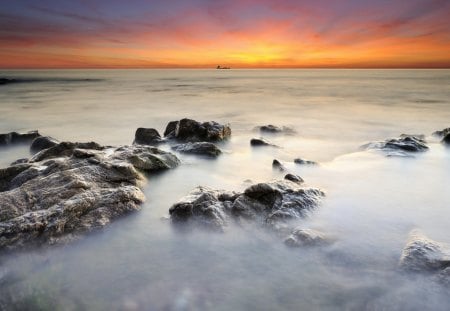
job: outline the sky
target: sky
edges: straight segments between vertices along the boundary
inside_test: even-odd
[[[450,0],[259,0],[71,0],[0,0],[0,68],[213,68],[218,65],[240,68],[450,68]]]

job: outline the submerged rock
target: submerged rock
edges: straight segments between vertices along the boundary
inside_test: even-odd
[[[314,246],[323,245],[330,242],[328,238],[321,232],[315,230],[309,229],[305,229],[297,228],[293,230],[290,236],[289,236],[283,241],[286,245],[291,247]]]
[[[441,142],[446,144],[449,145],[450,145],[450,133],[448,134],[446,134],[442,140]]]
[[[284,176],[284,179],[297,183],[303,183],[304,181],[300,176],[293,174],[289,173]]]
[[[410,153],[414,153],[427,151],[429,149],[423,136],[421,135],[408,135],[402,134],[399,138],[386,140],[385,142],[370,143],[363,146],[363,148],[368,149],[382,150],[389,156],[410,156]]]
[[[174,150],[183,153],[190,154],[205,155],[203,156],[215,157],[219,156],[222,152],[215,144],[208,142],[197,142],[193,143],[188,143],[176,145],[171,148]]]
[[[450,266],[450,248],[443,244],[432,240],[428,238],[419,231],[417,230],[413,230],[410,235],[409,240],[403,250],[400,260],[400,267],[405,270],[419,272],[441,271]]]
[[[0,146],[4,146],[16,144],[21,144],[30,143],[36,138],[40,136],[41,136],[37,130],[33,130],[35,131],[30,131],[26,133],[22,133],[12,132],[4,134],[0,134]]]
[[[171,219],[174,224],[183,223],[195,223],[217,231],[223,231],[228,223],[246,221],[255,222],[273,229],[278,230],[287,226],[289,221],[305,217],[307,212],[317,207],[324,195],[322,191],[312,188],[301,188],[298,184],[285,180],[276,182],[253,184],[242,193],[229,192],[202,187],[197,187],[185,197],[171,207],[169,211]]]
[[[168,124],[164,133],[165,137],[170,138],[176,139],[180,141],[189,142],[213,142],[225,140],[231,136],[231,129],[229,125],[223,125],[218,123],[214,121],[204,122],[203,123],[190,119],[183,119],[179,121],[172,121]]]
[[[432,134],[434,135],[442,138],[443,137],[449,134],[450,134],[450,127],[439,131],[436,131]]]
[[[172,154],[147,146],[102,147],[95,143],[72,143],[64,142],[40,152],[27,162],[8,167],[0,170],[0,250],[19,248],[32,243],[36,245],[57,243],[69,241],[87,232],[104,226],[114,219],[130,212],[140,209],[140,205],[145,199],[140,187],[145,180],[139,170],[150,171],[173,167],[178,163],[178,159]]]
[[[256,147],[263,146],[268,146],[277,147],[277,146],[262,138],[254,138],[250,140],[251,147],[252,146]]]
[[[313,161],[307,160],[300,158],[296,158],[295,160],[294,158],[294,163],[301,165],[318,165],[318,163]]]
[[[294,134],[295,132],[295,130],[289,127],[283,126],[284,127],[280,127],[270,124],[269,125],[265,125],[257,127],[261,133],[279,134],[283,133],[288,134]]]
[[[286,170],[285,166],[279,161],[280,160],[274,159],[272,163],[272,168],[275,169],[276,169],[282,172],[286,171]]]
[[[135,138],[133,144],[154,145],[156,145],[162,143],[163,141],[160,135],[156,129],[150,128],[138,128],[135,133]]]
[[[49,136],[41,136],[36,138],[32,141],[30,148],[31,153],[35,154],[36,153],[45,149],[47,149],[56,145],[60,142]]]

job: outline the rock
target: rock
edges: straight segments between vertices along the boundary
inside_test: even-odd
[[[305,229],[297,228],[283,241],[286,245],[291,247],[314,246],[323,245],[329,243],[329,241],[324,234],[315,230],[309,229]]]
[[[87,232],[103,227],[120,216],[139,209],[145,198],[140,188],[145,179],[139,170],[150,171],[173,167],[178,161],[174,155],[152,147],[142,145],[115,147],[104,147],[94,143],[72,143],[64,142],[39,152],[29,162],[8,167],[0,170],[0,251],[19,248],[31,244],[35,246],[67,242],[77,238]]]
[[[405,270],[419,272],[441,271],[450,266],[450,249],[446,245],[432,240],[423,235],[419,230],[413,230],[410,235],[408,243],[404,248],[400,260],[400,267]]]
[[[443,137],[449,134],[450,134],[450,127],[439,131],[436,131],[432,134],[439,137]]]
[[[24,163],[26,163],[30,160],[27,158],[21,158],[19,159],[18,159],[14,161],[10,164],[11,166]]]
[[[449,145],[450,145],[450,133],[446,135],[445,136],[442,140],[441,142],[446,144]]]
[[[282,172],[286,171],[286,168],[284,166],[279,160],[275,159],[274,159],[272,163],[272,168],[275,169],[276,169]]]
[[[31,153],[35,154],[36,153],[45,149],[47,149],[56,145],[60,142],[51,137],[47,136],[42,136],[35,138],[32,142],[30,148]]]
[[[214,121],[206,122],[202,123],[191,119],[183,119],[179,121],[172,121],[168,124],[164,133],[165,137],[177,139],[177,140],[187,142],[213,142],[225,140],[231,136],[231,129],[229,125],[222,125]]]
[[[268,146],[277,147],[277,146],[273,144],[262,138],[254,138],[250,140],[251,147],[252,146],[256,147],[263,146]]]
[[[24,144],[32,142],[37,137],[41,136],[38,132],[37,130],[33,131],[30,131],[26,133],[22,133],[12,132],[4,134],[0,134],[0,146],[3,146],[17,144]]]
[[[215,157],[219,156],[222,152],[215,144],[208,142],[197,142],[193,143],[188,143],[176,145],[171,148],[174,150],[182,153],[193,154],[202,155],[211,157]]]
[[[313,161],[307,160],[300,158],[296,158],[295,160],[294,158],[294,163],[301,165],[318,165],[318,163]]]
[[[290,174],[285,175],[284,179],[294,182],[299,184],[304,182],[304,181],[300,176],[289,173]]]
[[[133,144],[154,145],[156,145],[162,143],[163,141],[160,135],[156,129],[150,128],[138,128],[135,133],[135,138]]]
[[[368,149],[372,149],[384,151],[388,156],[410,156],[410,153],[414,153],[427,151],[429,149],[422,135],[408,135],[402,134],[399,138],[386,140],[385,142],[370,143],[363,146],[363,148]]]
[[[441,284],[447,287],[450,287],[450,267],[447,267],[439,273],[436,277],[437,277],[437,281]]]
[[[316,208],[324,195],[322,191],[312,188],[300,188],[298,184],[288,181],[278,181],[276,182],[254,184],[247,188],[243,193],[229,192],[218,190],[214,190],[204,187],[197,187],[185,197],[171,207],[169,211],[173,224],[186,223],[195,223],[217,231],[223,231],[230,222],[239,222],[246,221],[255,222],[275,230],[288,226],[288,221],[303,218],[309,210]]]
[[[289,127],[283,126],[284,127],[279,127],[274,125],[268,124],[270,125],[265,125],[257,127],[261,133],[279,134],[283,133],[288,134],[294,134],[295,132],[295,130]]]

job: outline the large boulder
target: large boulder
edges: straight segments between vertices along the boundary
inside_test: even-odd
[[[32,142],[30,146],[30,152],[34,154],[45,149],[47,149],[56,145],[60,142],[49,136],[41,136],[36,138],[32,141]]]
[[[252,222],[277,230],[286,228],[291,220],[299,219],[305,217],[307,212],[317,207],[320,203],[324,193],[318,189],[301,187],[296,183],[285,180],[272,182],[255,184],[250,186],[242,193],[214,190],[204,187],[197,187],[185,197],[171,207],[169,211],[172,222],[176,224],[181,223],[195,223],[219,231],[223,231],[229,222],[245,223]]]
[[[135,138],[133,144],[155,145],[162,143],[163,141],[159,133],[156,129],[150,128],[138,128],[135,133]]]
[[[144,181],[144,177],[139,171],[149,172],[174,167],[179,160],[172,154],[147,146],[102,147],[95,143],[72,143],[64,142],[40,152],[27,162],[14,165],[0,170],[0,251],[17,248],[30,244],[35,245],[58,243],[69,241],[85,233],[104,226],[116,218],[130,212],[138,210],[145,198],[140,188]]]
[[[2,134],[0,134],[0,146],[4,146],[16,144],[26,144],[30,143],[36,138],[40,136],[41,136],[37,130],[33,130],[35,131],[30,131],[26,133],[21,133],[13,132]]]
[[[180,144],[173,146],[172,145],[172,149],[178,152],[183,153],[189,154],[202,155],[210,157],[215,157],[219,156],[222,152],[214,143],[206,142],[196,142],[192,143],[188,142],[189,143]]]
[[[214,121],[204,122],[203,123],[190,119],[184,119],[177,121],[172,121],[168,124],[164,133],[165,137],[179,140],[185,142],[215,142],[225,140],[231,136],[231,129],[229,125],[223,125],[218,123]]]
[[[368,149],[380,150],[386,153],[387,156],[411,156],[411,153],[415,153],[427,151],[429,148],[426,144],[425,138],[421,135],[410,135],[402,134],[399,138],[389,139],[383,142],[379,142],[371,143],[364,145],[363,148]]]
[[[400,260],[400,267],[405,270],[417,272],[439,272],[449,267],[450,267],[450,249],[447,245],[431,240],[418,230],[413,230],[410,234],[409,239],[403,250]]]

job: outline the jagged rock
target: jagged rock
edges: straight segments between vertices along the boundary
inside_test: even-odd
[[[291,247],[314,246],[323,245],[329,243],[329,241],[324,234],[318,231],[310,229],[305,229],[297,228],[283,241],[286,245]]]
[[[286,171],[286,168],[284,166],[279,160],[275,159],[274,159],[272,163],[272,168],[275,169],[276,169],[282,172]]]
[[[300,188],[298,184],[288,181],[275,181],[277,182],[253,184],[242,193],[229,192],[201,187],[196,188],[185,197],[171,207],[169,211],[173,223],[195,223],[219,231],[223,231],[229,222],[234,221],[240,222],[244,220],[258,223],[273,229],[277,230],[288,225],[289,220],[305,217],[307,212],[318,206],[324,193],[318,189],[308,188]]]
[[[270,124],[269,125],[265,125],[257,127],[261,133],[279,134],[281,133],[290,134],[294,134],[295,132],[295,130],[289,127],[283,126],[284,127],[280,127]]]
[[[150,128],[138,128],[135,133],[135,138],[133,144],[155,145],[162,143],[163,141],[160,135],[156,129]]]
[[[10,164],[11,166],[14,165],[25,163],[29,161],[29,159],[27,158],[22,158],[18,159],[14,161]]]
[[[409,240],[402,253],[400,260],[400,267],[405,270],[419,272],[441,271],[450,266],[450,249],[446,245],[432,240],[423,235],[419,230],[413,230],[410,235]]]
[[[318,165],[318,163],[313,161],[307,160],[300,158],[296,158],[295,160],[294,158],[294,163],[301,165]]]
[[[441,142],[446,144],[449,145],[450,145],[450,133],[448,134],[446,134],[442,140]]]
[[[36,138],[32,141],[30,148],[31,153],[35,154],[36,153],[45,149],[47,149],[56,145],[60,142],[49,136],[41,136]]]
[[[252,146],[256,147],[263,146],[268,146],[277,147],[277,146],[262,138],[254,138],[250,140],[251,147]]]
[[[36,245],[68,242],[87,232],[104,226],[117,217],[139,209],[145,198],[140,188],[144,180],[139,170],[150,171],[172,167],[178,163],[177,158],[171,154],[152,147],[142,145],[115,147],[104,147],[94,143],[72,143],[65,142],[41,151],[26,163],[14,165],[0,170],[0,251],[17,248],[31,244]]]
[[[414,153],[427,151],[429,149],[423,136],[424,135],[407,135],[403,134],[397,139],[390,139],[383,142],[370,143],[363,146],[363,148],[368,149],[382,150],[389,156],[410,156],[410,153]]]
[[[449,134],[450,134],[450,127],[439,131],[436,131],[432,134],[439,137],[443,137]]]
[[[26,133],[22,133],[12,132],[4,134],[0,134],[0,146],[3,146],[15,144],[23,144],[32,142],[37,137],[41,136],[36,129],[35,131],[30,131]]]
[[[164,133],[165,137],[177,139],[177,140],[187,142],[213,142],[225,140],[231,136],[231,129],[229,125],[222,125],[214,121],[204,122],[203,123],[190,119],[183,119],[179,121],[172,121],[168,124]]]
[[[299,184],[304,182],[304,181],[300,176],[293,174],[289,173],[285,175],[284,179],[294,182]]]
[[[208,142],[197,142],[193,143],[188,143],[176,145],[171,148],[174,150],[183,153],[192,154],[203,155],[211,157],[215,157],[219,156],[222,152],[215,144]]]

